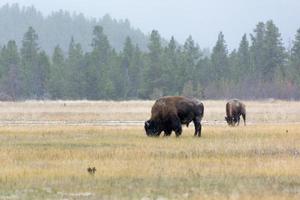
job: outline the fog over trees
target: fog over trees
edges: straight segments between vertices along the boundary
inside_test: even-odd
[[[180,95],[193,96],[203,99],[210,99],[239,98],[246,99],[267,98],[300,99],[300,26],[296,33],[290,49],[286,49],[283,43],[280,31],[272,20],[257,23],[252,32],[240,36],[240,43],[237,49],[229,50],[226,43],[226,35],[220,31],[214,46],[209,54],[199,47],[192,36],[188,36],[185,42],[181,44],[173,37],[166,39],[162,38],[158,30],[153,30],[148,38],[138,31],[130,28],[129,22],[117,22],[111,19],[112,26],[107,26],[101,22],[93,23],[84,19],[76,21],[76,17],[64,17],[69,15],[60,11],[55,19],[39,17],[39,13],[33,8],[21,11],[15,7],[2,7],[0,11],[0,16],[7,16],[2,13],[15,11],[17,14],[9,16],[21,16],[28,19],[33,15],[32,20],[42,20],[39,27],[38,21],[21,33],[22,28],[17,32],[13,33],[6,29],[11,39],[2,43],[0,54],[0,99],[5,100],[46,99],[89,99],[93,100],[104,99],[122,100],[127,99],[153,99],[163,95]],[[48,45],[43,44],[40,40],[40,32],[49,36]],[[59,34],[56,30],[70,30],[68,35]],[[92,32],[89,40],[83,39],[86,32]],[[121,30],[123,39],[116,40]],[[0,24],[10,21],[0,18]],[[19,42],[13,36],[22,35]],[[47,20],[53,20],[51,26]],[[63,19],[69,19],[62,24]],[[140,35],[141,41],[135,34]],[[20,27],[27,24],[20,23]],[[105,29],[109,27],[114,27],[109,30]],[[45,28],[43,33],[41,27]]]
[[[126,36],[128,36],[132,38],[134,44],[138,44],[142,50],[146,50],[147,46],[147,38],[140,30],[132,28],[128,20],[118,20],[114,19],[108,14],[99,19],[92,18],[88,19],[82,14],[71,13],[61,10],[55,12],[45,17],[37,10],[33,7],[21,7],[17,4],[7,5],[0,7],[0,44],[4,44],[9,40],[14,39],[18,45],[22,42],[23,35],[27,30],[29,26],[33,27],[39,36],[39,46],[44,49],[47,53],[51,54],[55,46],[59,44],[63,51],[67,52],[70,39],[72,37],[82,45],[83,51],[91,50],[90,46],[93,33],[93,27],[100,24],[104,29],[104,31],[110,41],[111,46],[118,51],[122,49]]]

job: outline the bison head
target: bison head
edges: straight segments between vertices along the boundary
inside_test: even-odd
[[[160,130],[159,131],[159,126],[158,122],[157,122],[153,120],[149,120],[147,121],[146,121],[144,126],[147,136],[159,136]]]
[[[238,121],[238,119],[234,117],[225,117],[225,119],[228,125],[231,126],[235,126],[235,125]]]
[[[229,117],[225,116],[225,119],[226,121],[229,126],[233,126],[234,122],[233,118],[231,117]]]

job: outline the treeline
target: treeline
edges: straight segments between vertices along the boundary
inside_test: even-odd
[[[117,20],[112,18],[108,14],[99,19],[91,18],[87,18],[82,14],[72,13],[61,10],[54,12],[49,15],[45,16],[33,7],[21,7],[17,4],[8,5],[8,4],[0,7],[0,45],[6,44],[9,40],[13,39],[18,43],[16,44],[21,46],[23,35],[27,30],[29,26],[33,27],[39,36],[39,46],[50,55],[57,44],[61,47],[64,52],[67,52],[71,36],[72,37],[81,44],[84,51],[91,51],[90,44],[92,37],[93,26],[99,25],[103,27],[112,47],[118,51],[122,50],[126,36],[129,36],[134,44],[138,44],[142,50],[146,50],[147,46],[148,37],[141,32],[140,30],[132,28],[128,20]]]
[[[152,99],[164,95],[180,95],[193,96],[203,99],[209,99],[230,98],[234,97],[246,99],[267,98],[300,99],[300,28],[297,32],[291,49],[285,49],[278,29],[272,21],[259,22],[248,40],[246,33],[242,38],[238,49],[229,52],[222,31],[218,37],[210,55],[206,57],[190,35],[182,46],[172,37],[166,45],[162,45],[162,40],[157,30],[151,32],[147,51],[141,51],[139,46],[133,44],[131,38],[127,37],[122,51],[116,51],[111,45],[101,26],[95,26],[93,30],[93,37],[90,51],[83,51],[81,44],[70,38],[67,56],[64,54],[60,46],[56,46],[50,57],[38,44],[38,35],[31,26],[24,35],[20,49],[14,40],[10,41],[1,48],[0,61],[0,83],[1,99],[6,100],[43,99],[89,99],[93,100],[102,99],[122,100],[127,99]]]

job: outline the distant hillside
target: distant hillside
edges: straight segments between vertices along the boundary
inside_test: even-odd
[[[32,26],[37,32],[39,36],[39,45],[50,54],[58,43],[65,52],[68,48],[69,43],[72,36],[74,37],[75,41],[81,43],[84,50],[89,50],[92,37],[92,30],[95,25],[101,25],[104,29],[105,34],[107,35],[111,45],[119,52],[123,47],[126,36],[130,36],[134,44],[138,44],[141,50],[145,50],[147,47],[147,36],[143,34],[140,30],[132,28],[128,20],[116,20],[107,15],[100,19],[88,19],[81,14],[71,14],[68,12],[62,10],[55,12],[48,16],[43,16],[41,12],[37,11],[34,7],[26,7],[20,8],[17,3],[11,6],[7,5],[0,8],[0,46],[8,42],[6,41],[13,39],[20,45],[24,34],[27,30],[29,26]]]

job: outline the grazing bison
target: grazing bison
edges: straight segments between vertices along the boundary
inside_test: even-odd
[[[173,130],[178,138],[182,132],[182,128],[181,124],[188,126],[191,121],[193,121],[195,128],[195,136],[201,136],[201,121],[203,117],[204,111],[204,107],[202,103],[198,100],[194,98],[190,98],[181,96],[168,96],[157,99],[153,106],[151,112],[151,116],[150,120],[146,121],[144,126],[147,136],[159,136],[163,130],[165,136],[170,136]]]
[[[239,125],[240,119],[241,114],[242,116],[244,121],[244,125],[246,125],[246,108],[244,104],[238,100],[236,99],[234,99],[227,102],[226,107],[226,115],[225,120],[227,121],[228,125],[232,126]]]

